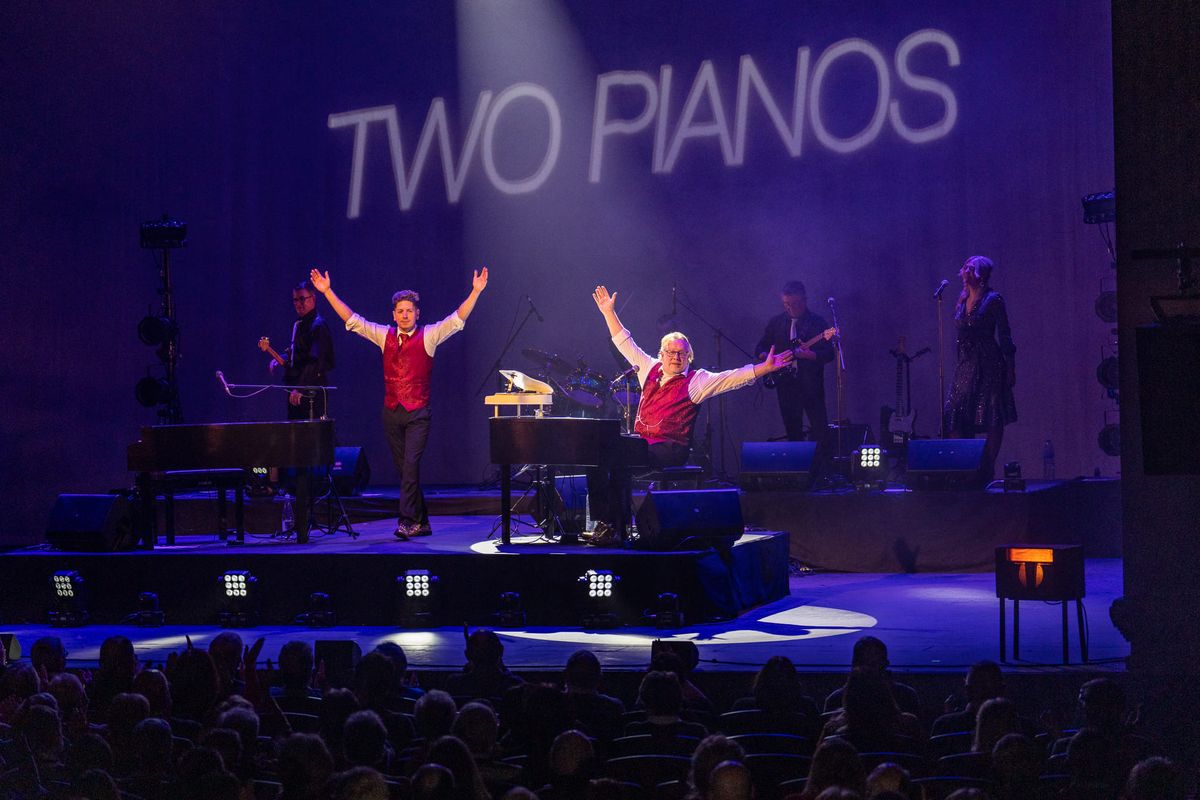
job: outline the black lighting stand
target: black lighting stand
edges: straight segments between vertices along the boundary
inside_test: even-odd
[[[170,269],[170,252],[186,245],[187,223],[169,218],[165,213],[161,220],[145,222],[139,226],[141,248],[161,251],[158,261],[160,282],[159,292],[161,300],[159,317],[147,316],[139,326],[139,335],[146,344],[159,344],[158,356],[165,366],[165,381],[161,384],[148,376],[139,383],[139,400],[145,404],[147,400],[158,400],[148,404],[157,406],[160,424],[178,424],[183,421],[177,376],[179,352],[179,331],[176,317]],[[144,393],[143,386],[154,387],[153,395]]]

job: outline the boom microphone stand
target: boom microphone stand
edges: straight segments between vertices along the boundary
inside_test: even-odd
[[[529,320],[531,316],[537,315],[540,323],[544,320],[530,301],[525,315],[505,343],[492,365],[485,374],[473,396],[478,396],[484,389],[489,381],[500,370],[503,360],[513,343]]]
[[[945,401],[945,391],[944,322],[942,306],[943,302],[943,293],[950,281],[943,279],[934,294],[936,305],[938,336],[938,401],[937,405],[939,416],[939,438],[946,439],[945,416],[943,408]]]
[[[674,300],[677,305],[687,311],[704,325],[712,331],[716,346],[718,372],[722,367],[722,341],[729,342],[737,351],[742,353],[753,362],[757,360],[736,342],[686,302],[678,297],[678,293],[674,292]],[[720,471],[715,474],[724,482],[730,482],[726,468],[725,452],[726,448],[726,417],[724,399],[724,395],[718,395],[717,400],[719,418],[718,423],[718,429],[720,437]],[[708,441],[707,448],[710,465],[715,464],[713,457],[711,441],[711,423],[709,423],[706,437]]]

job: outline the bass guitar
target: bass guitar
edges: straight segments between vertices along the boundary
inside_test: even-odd
[[[277,362],[286,369],[290,362],[272,348],[269,338],[264,336],[259,339],[258,346],[260,350],[268,354]]]
[[[798,357],[799,352],[811,349],[814,345],[823,340],[829,340],[838,334],[838,329],[831,326],[808,340],[793,339],[788,348],[792,353],[794,357]],[[795,361],[786,368],[768,374],[762,381],[765,388],[773,389],[777,386],[778,376],[784,374],[794,374],[797,368]]]

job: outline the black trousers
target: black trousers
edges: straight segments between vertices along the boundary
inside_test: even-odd
[[[629,514],[628,504],[630,488],[630,469],[626,467],[620,468],[590,467],[586,471],[590,512],[593,519],[620,528],[627,521]],[[655,469],[680,466],[686,463],[690,454],[690,446],[666,442],[648,445],[649,465]]]
[[[384,406],[382,413],[383,426],[394,463],[401,476],[400,495],[398,509],[398,521],[402,524],[413,524],[428,525],[428,513],[424,497],[420,487],[420,462],[426,447],[431,423],[431,414],[428,406],[410,412],[399,406],[394,410]]]
[[[776,387],[781,415],[788,441],[801,441],[805,439],[803,419],[807,415],[812,440],[819,441],[824,436],[827,426],[827,415],[824,392],[794,379],[780,378]]]

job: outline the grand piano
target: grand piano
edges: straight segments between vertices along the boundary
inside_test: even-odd
[[[621,419],[604,419],[514,416],[490,418],[490,454],[492,463],[499,465],[501,484],[502,542],[509,545],[511,530],[511,466],[515,464],[532,464],[558,466],[592,466],[621,469],[648,465],[648,448],[645,439],[621,434]]]
[[[128,470],[138,473],[137,481],[143,514],[140,531],[144,547],[153,548],[156,539],[154,506],[158,492],[164,489],[168,504],[167,543],[173,544],[172,492],[181,485],[206,483],[220,488],[221,514],[226,488],[233,488],[237,494],[237,543],[244,543],[243,498],[246,471],[263,466],[305,468],[330,465],[334,459],[334,422],[328,419],[307,421],[224,423],[146,426],[142,428],[139,440],[129,445],[127,452]],[[307,498],[298,498],[296,502],[307,502]]]

